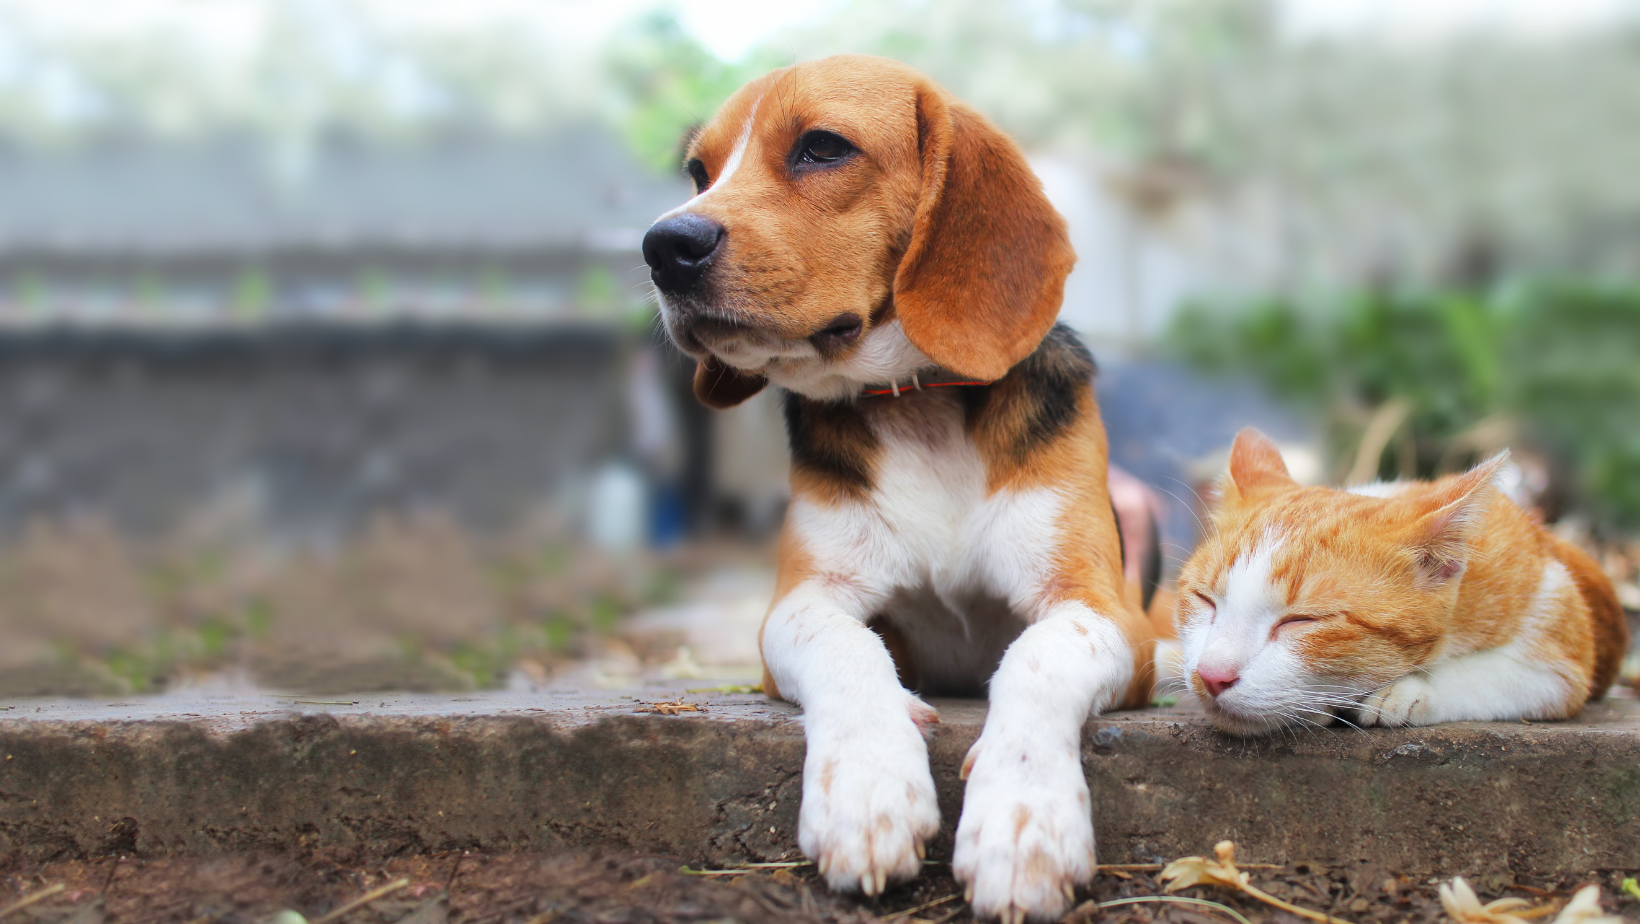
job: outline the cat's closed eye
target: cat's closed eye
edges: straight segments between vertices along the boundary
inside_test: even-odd
[[[1308,614],[1288,614],[1278,621],[1271,630],[1272,639],[1284,630],[1289,629],[1296,629],[1306,626],[1315,624],[1321,621],[1321,617]]]
[[[1209,617],[1210,621],[1216,617],[1216,606],[1213,600],[1206,595],[1198,591],[1192,592],[1198,603]]]

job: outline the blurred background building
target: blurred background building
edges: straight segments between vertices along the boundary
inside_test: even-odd
[[[461,686],[548,675],[576,655],[619,648],[628,667],[705,644],[693,623],[731,612],[754,625],[786,488],[783,436],[772,396],[709,415],[688,398],[689,366],[659,334],[638,242],[651,219],[689,195],[678,169],[681,139],[745,79],[790,62],[843,51],[888,55],[923,69],[1021,139],[1080,253],[1061,316],[1094,346],[1113,457],[1167,497],[1166,550],[1180,559],[1194,542],[1199,499],[1237,428],[1256,423],[1284,442],[1295,471],[1311,480],[1432,475],[1513,445],[1521,498],[1598,548],[1634,600],[1632,534],[1640,513],[1640,4],[1625,0],[900,0],[783,5],[719,0],[123,0],[0,0],[0,692],[144,690],[227,669],[286,686]],[[616,640],[619,617],[641,610],[662,641]]]

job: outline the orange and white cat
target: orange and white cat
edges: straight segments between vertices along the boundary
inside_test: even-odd
[[[1247,735],[1295,725],[1324,725],[1336,717],[1364,725],[1428,725],[1448,721],[1567,718],[1606,692],[1627,646],[1627,628],[1611,582],[1588,555],[1544,530],[1493,485],[1506,452],[1465,473],[1430,482],[1379,483],[1345,490],[1301,486],[1290,477],[1275,445],[1250,428],[1237,435],[1209,534],[1180,572],[1178,613],[1185,677],[1216,727]]]

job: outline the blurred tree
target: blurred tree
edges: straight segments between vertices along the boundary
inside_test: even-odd
[[[1632,0],[1601,26],[1545,36],[1481,27],[1420,39],[1367,31],[1305,32],[1295,0],[851,0],[822,25],[784,33],[735,64],[716,60],[667,13],[646,14],[602,43],[563,30],[551,4],[498,6],[488,15],[411,15],[387,0],[250,0],[237,4],[168,0],[117,27],[41,0],[0,0],[0,140],[59,143],[105,132],[197,133],[255,131],[273,138],[275,170],[299,171],[314,136],[337,130],[406,139],[452,130],[542,131],[566,122],[605,119],[620,127],[646,162],[671,170],[679,137],[749,76],[795,60],[844,51],[884,54],[930,73],[1028,144],[1089,159],[1144,221],[1161,222],[1183,201],[1213,214],[1212,226],[1238,229],[1198,248],[1220,255],[1225,281],[1298,288],[1382,279],[1484,282],[1498,276],[1576,272],[1640,277],[1640,74],[1640,2]]]
[[[1184,177],[1230,219],[1284,242],[1282,283],[1299,286],[1385,278],[1433,280],[1493,272],[1601,271],[1640,275],[1640,128],[1640,3],[1608,28],[1545,38],[1478,30],[1421,42],[1377,34],[1307,35],[1294,32],[1291,5],[1268,0],[1048,0],[1044,2],[856,0],[826,25],[783,36],[777,46],[802,58],[851,50],[883,54],[918,65],[1029,145],[1090,154],[1141,191],[1154,191],[1156,176]]]
[[[52,4],[0,0],[0,137],[23,142],[62,141],[108,133],[137,132],[169,137],[251,130],[277,140],[336,130],[389,137],[480,125],[508,131],[536,131],[562,121],[597,117],[604,87],[597,67],[601,51],[553,29],[550,19],[514,8],[493,15],[426,19],[396,15],[391,4],[358,0],[318,3],[301,0],[256,0],[236,5],[184,0],[147,5],[146,15],[123,18],[121,28]]]
[[[1471,437],[1484,422],[1516,422],[1500,429],[1553,452],[1576,474],[1586,511],[1604,525],[1640,526],[1640,364],[1635,361],[1640,325],[1640,287],[1563,282],[1432,293],[1363,291],[1340,300],[1257,300],[1240,304],[1192,305],[1178,316],[1166,341],[1175,355],[1207,371],[1253,376],[1292,399],[1313,404],[1331,419],[1339,472],[1354,454],[1371,412],[1401,401],[1407,408],[1410,457],[1404,461],[1383,458],[1378,474],[1428,476],[1498,447],[1476,445]]]
[[[617,116],[629,143],[645,162],[658,170],[680,171],[688,133],[708,120],[723,101],[748,79],[791,62],[766,51],[754,53],[741,63],[729,64],[714,57],[695,39],[684,32],[674,13],[657,11],[643,17],[609,51],[608,68],[615,90]]]

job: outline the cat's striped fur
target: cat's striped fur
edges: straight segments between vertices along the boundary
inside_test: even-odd
[[[1343,719],[1362,725],[1427,725],[1446,721],[1568,718],[1605,693],[1615,678],[1627,641],[1627,628],[1612,585],[1589,555],[1550,534],[1492,485],[1505,454],[1466,472],[1431,482],[1400,482],[1344,490],[1302,486],[1291,480],[1275,446],[1257,431],[1245,430],[1236,439],[1210,533],[1180,572],[1178,617],[1186,679],[1217,727],[1247,734]]]

